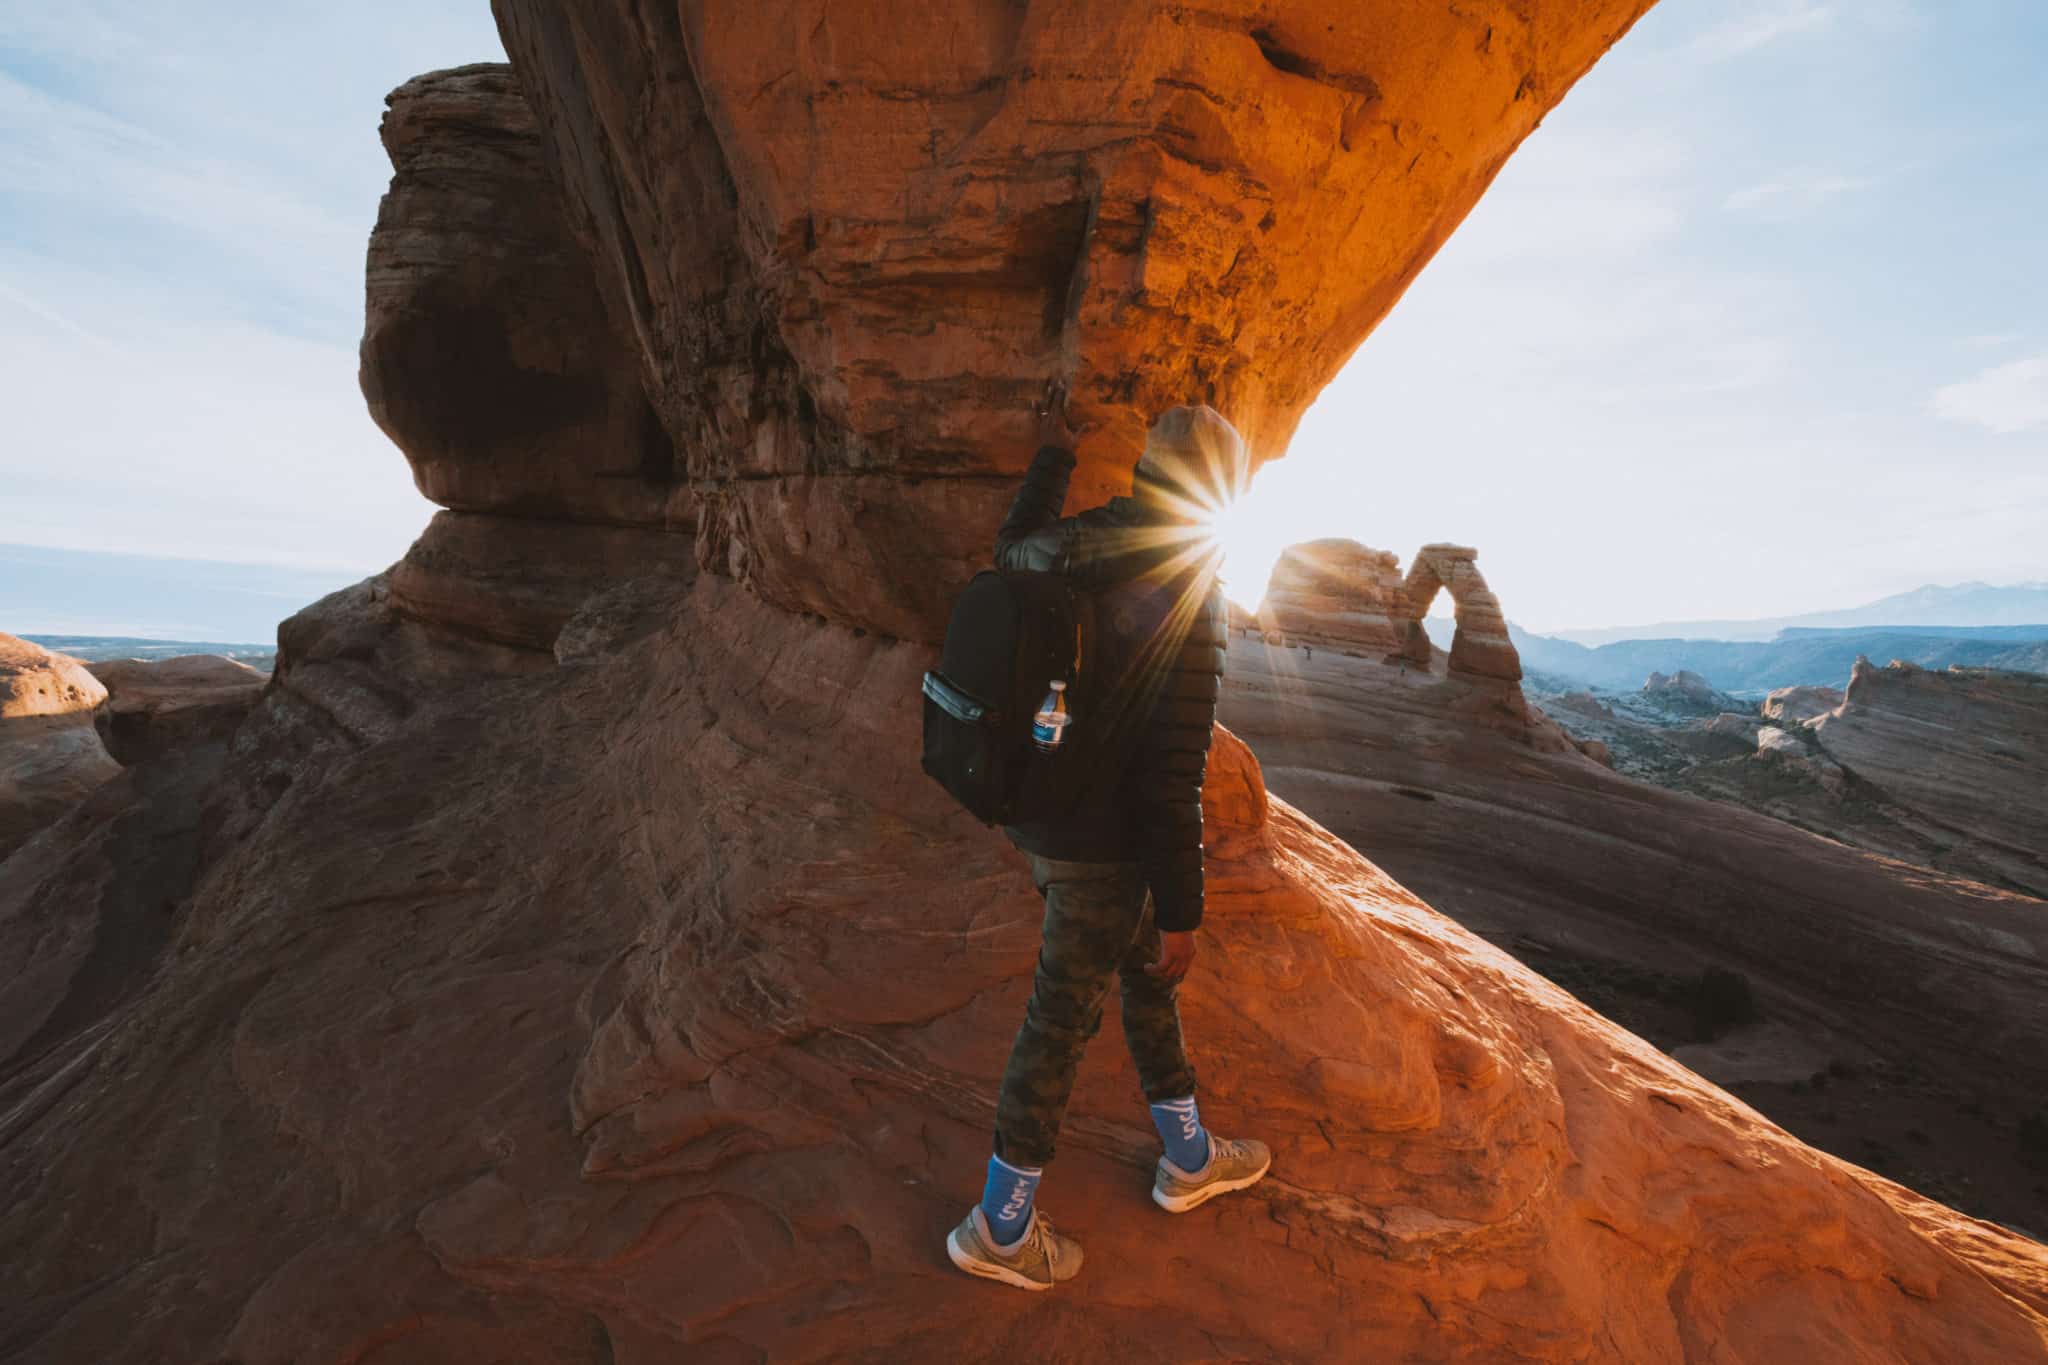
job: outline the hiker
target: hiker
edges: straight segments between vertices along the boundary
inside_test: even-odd
[[[1035,1192],[1053,1153],[1083,1050],[1097,1031],[1111,976],[1120,978],[1123,1030],[1165,1149],[1156,1166],[1152,1198],[1168,1212],[1185,1212],[1219,1194],[1250,1187],[1266,1174],[1271,1156],[1263,1143],[1215,1137],[1201,1123],[1179,1021],[1176,990],[1192,965],[1203,907],[1202,788],[1227,647],[1228,619],[1204,519],[1241,489],[1248,475],[1244,442],[1226,420],[1208,406],[1169,408],[1154,424],[1133,474],[1133,495],[1072,517],[1059,518],[1075,461],[1063,387],[1053,385],[1040,407],[1039,449],[998,535],[997,564],[1003,571],[1057,572],[1094,596],[1097,623],[1093,668],[1111,680],[1130,756],[1061,819],[1005,830],[1028,858],[1045,910],[1034,990],[1003,1076],[983,1199],[948,1238],[949,1256],[967,1272],[1031,1290],[1046,1290],[1080,1271],[1083,1251],[1035,1210]]]

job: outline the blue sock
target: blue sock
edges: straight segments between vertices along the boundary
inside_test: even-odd
[[[1210,1152],[1209,1135],[1200,1120],[1195,1098],[1189,1097],[1150,1104],[1151,1114],[1164,1143],[1168,1159],[1181,1170],[1192,1173],[1206,1167]]]
[[[992,1154],[989,1161],[981,1208],[996,1242],[1001,1246],[1013,1245],[1021,1238],[1030,1220],[1036,1190],[1042,1177],[1042,1168],[1023,1168],[1010,1165]]]

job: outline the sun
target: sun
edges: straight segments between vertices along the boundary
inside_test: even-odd
[[[1273,497],[1262,497],[1256,483],[1222,505],[1204,512],[1204,537],[1223,553],[1222,581],[1227,598],[1248,611],[1256,611],[1263,597],[1273,568],[1286,548],[1298,537],[1286,510]]]

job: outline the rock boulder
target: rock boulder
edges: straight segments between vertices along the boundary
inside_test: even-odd
[[[688,502],[676,456],[641,384],[640,356],[625,319],[611,316],[612,277],[594,271],[570,230],[533,113],[509,67],[486,64],[421,75],[392,91],[380,133],[395,170],[370,239],[360,381],[372,415],[410,460],[420,492],[441,505],[462,511],[655,526],[688,524]]]
[[[1292,546],[1279,557],[1266,588],[1260,611],[1261,630],[1271,642],[1320,646],[1335,652],[1378,658],[1405,650],[1409,643],[1407,604],[1396,556],[1348,540],[1329,539]]]
[[[65,814],[95,788],[119,772],[120,766],[107,752],[93,726],[93,710],[106,696],[106,690],[81,662],[16,637],[0,634],[0,861],[39,830]]]
[[[1835,688],[1816,686],[1795,686],[1772,690],[1761,706],[1762,714],[1767,718],[1787,723],[1798,723],[1816,718],[1837,708],[1843,701],[1843,693]]]
[[[209,655],[186,655],[154,661],[131,659],[92,664],[92,674],[106,689],[107,699],[95,714],[95,722],[110,753],[123,765],[133,765],[176,748],[230,737],[264,690],[269,676],[235,660]]]

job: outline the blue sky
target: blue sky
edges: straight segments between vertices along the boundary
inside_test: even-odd
[[[1537,629],[1681,618],[1777,615],[1860,602],[1930,581],[2048,579],[2048,268],[2048,113],[2038,95],[2048,56],[2048,5],[2038,0],[1665,0],[1558,109],[1305,421],[1289,457],[1261,477],[1248,566],[1286,541],[1342,533],[1406,556],[1429,539],[1470,542],[1512,617]],[[501,55],[486,3],[110,3],[0,7],[0,259],[1,539],[40,545],[328,567],[340,582],[394,560],[429,516],[401,458],[368,421],[354,383],[364,245],[389,170],[374,132],[385,91],[418,71]]]

